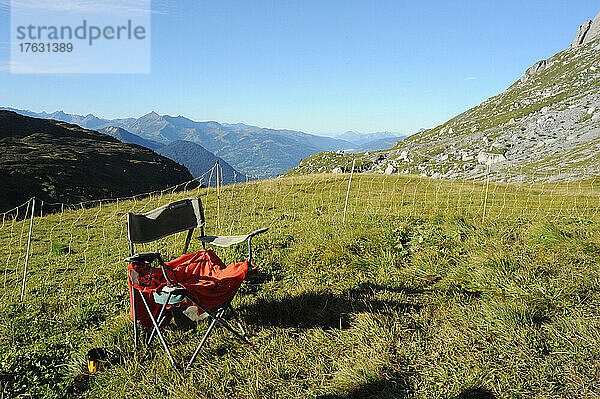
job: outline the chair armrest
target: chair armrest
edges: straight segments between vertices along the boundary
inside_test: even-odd
[[[250,264],[252,256],[251,241],[254,236],[269,230],[269,228],[261,228],[250,233],[246,235],[228,236],[205,236],[197,237],[197,239],[205,243],[207,243],[221,247],[228,247],[232,245],[238,244],[248,240],[248,261]]]
[[[145,253],[137,253],[128,257],[124,259],[125,262],[137,264],[149,264],[153,262],[155,260],[160,258],[160,253],[156,252],[149,252]]]
[[[270,229],[267,227],[264,228],[261,228],[250,233],[249,236],[251,237],[267,231]]]
[[[150,252],[146,253],[138,253],[131,256],[123,260],[130,263],[138,264],[142,264],[149,265],[155,260],[157,260],[159,264],[164,277],[169,287],[170,286],[175,286],[175,284],[169,277],[166,271],[166,267],[159,252]]]
[[[197,239],[205,243],[206,243],[221,247],[229,247],[229,246],[241,243],[247,240],[251,236],[247,235],[237,235],[235,236],[205,236],[197,237]]]
[[[221,247],[228,247],[232,245],[238,244],[250,239],[254,236],[261,233],[266,232],[269,228],[261,228],[246,235],[224,236],[201,236],[196,238],[205,243],[206,243]]]

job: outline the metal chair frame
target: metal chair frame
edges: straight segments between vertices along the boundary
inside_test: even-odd
[[[206,243],[212,243],[219,246],[228,246],[248,240],[248,260],[250,273],[257,269],[251,264],[252,254],[251,242],[254,236],[268,230],[268,228],[260,229],[244,236],[205,236],[204,231],[204,214],[200,198],[190,198],[185,200],[177,201],[143,214],[135,214],[131,212],[128,215],[128,233],[130,244],[130,256],[124,260],[128,263],[150,265],[156,260],[167,283],[160,291],[167,293],[167,297],[156,318],[153,314],[144,293],[131,286],[131,295],[134,324],[133,322],[134,344],[136,348],[138,344],[138,335],[136,297],[139,296],[152,322],[153,326],[147,344],[151,343],[154,337],[158,337],[174,369],[178,371],[177,365],[170,351],[160,327],[167,317],[165,310],[170,306],[175,305],[169,303],[172,295],[182,295],[210,318],[211,322],[187,365],[185,370],[189,369],[215,327],[223,327],[244,344],[252,345],[238,312],[230,305],[233,298],[212,309],[206,309],[191,293],[168,276],[164,262],[159,252],[135,253],[134,244],[149,242],[186,230],[181,228],[176,221],[167,223],[173,225],[162,229],[162,234],[145,237],[143,233],[136,235],[134,226],[136,218],[143,218],[149,215],[153,216],[158,214],[157,219],[164,213],[174,209],[194,206],[196,217],[196,223],[188,224],[187,234],[183,250],[183,254],[187,253],[195,228],[200,228],[201,236],[197,238],[201,241],[204,249]],[[225,317],[230,315],[235,319],[239,331],[235,330],[228,322]],[[131,282],[131,275],[127,277]]]

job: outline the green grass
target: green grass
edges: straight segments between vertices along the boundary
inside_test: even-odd
[[[83,209],[72,209],[35,219],[31,259],[24,301],[19,299],[29,221],[4,220],[0,226],[0,384],[0,397],[63,397],[112,398],[157,396],[179,398],[260,398],[265,397],[324,398],[595,397],[600,391],[600,212],[600,180],[592,179],[568,185],[526,185],[488,184],[483,183],[433,180],[412,176],[357,175],[353,177],[346,223],[341,223],[349,175],[298,176],[226,187],[217,198],[215,189],[170,193]],[[272,229],[256,241],[256,264],[262,271],[243,286],[234,303],[244,318],[257,350],[250,350],[220,331],[213,335],[191,372],[180,377],[173,372],[158,342],[134,351],[123,260],[128,250],[124,224],[127,210],[143,211],[189,195],[201,195],[207,211],[208,233],[229,234],[268,225]],[[201,321],[198,331],[165,330],[180,363],[191,355],[206,323]],[[107,347],[113,354],[113,364],[94,376],[85,375],[85,352],[95,346]],[[146,247],[175,256],[183,239],[180,235]],[[217,252],[228,262],[244,258],[243,247]]]

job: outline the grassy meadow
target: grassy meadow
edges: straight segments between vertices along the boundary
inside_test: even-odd
[[[19,299],[30,220],[0,218],[0,398],[144,398],[151,397],[192,398],[590,398],[600,396],[600,178],[571,183],[531,185],[435,180],[414,176],[353,175],[345,221],[344,210],[349,174],[284,177],[226,187],[157,193],[149,197],[69,207],[34,219],[32,245],[24,299]],[[234,300],[255,343],[255,351],[239,343],[221,329],[214,332],[189,373],[175,374],[158,340],[134,350],[124,258],[129,253],[124,219],[128,211],[144,212],[177,199],[200,195],[206,209],[208,234],[241,234],[263,226],[271,230],[255,239],[255,263],[262,273],[249,278]],[[190,358],[208,322],[202,320],[193,330],[167,326],[165,333],[178,363]],[[97,374],[87,375],[85,354],[93,347],[106,347],[111,353],[111,363]],[[178,235],[142,248],[178,256],[185,237]],[[242,246],[217,252],[226,263],[243,260],[246,248]],[[190,251],[201,249],[200,242],[193,242]]]

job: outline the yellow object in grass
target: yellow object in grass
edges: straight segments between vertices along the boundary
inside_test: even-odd
[[[107,361],[108,356],[107,355],[107,351],[103,348],[94,348],[89,351],[87,355],[88,361],[88,370],[90,374],[97,373],[103,369],[104,365]]]

